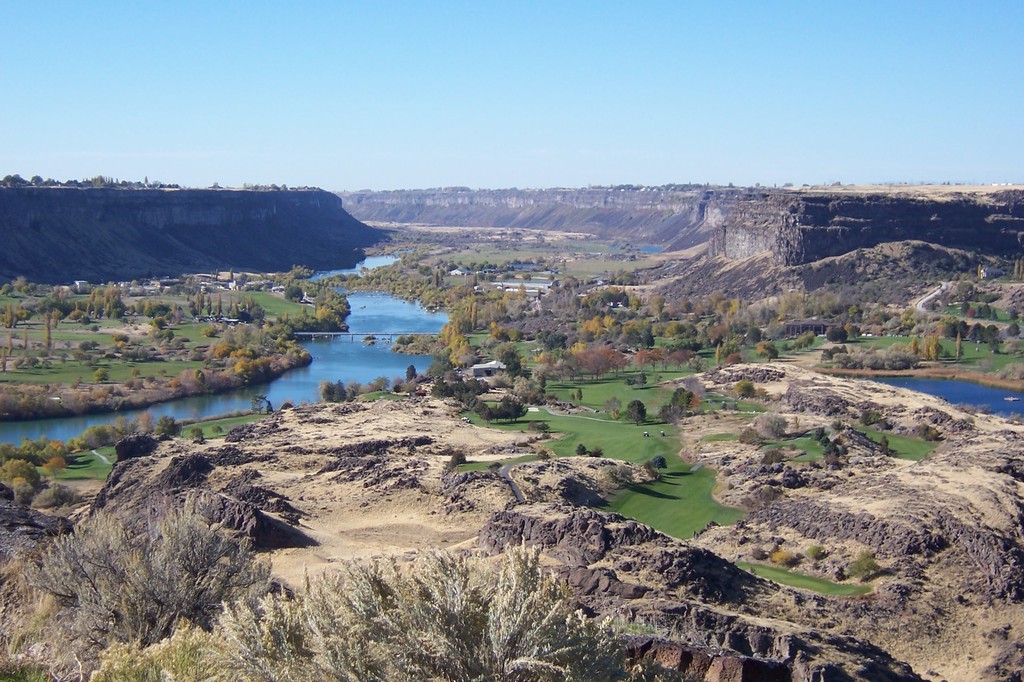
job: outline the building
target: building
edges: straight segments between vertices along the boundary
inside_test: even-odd
[[[485,363],[477,364],[469,368],[469,371],[472,377],[476,378],[493,377],[497,372],[506,370],[506,364],[496,360]]]
[[[796,320],[785,322],[785,337],[797,337],[809,331],[819,336],[827,334],[828,330],[838,325],[834,323],[821,320],[811,319],[807,320]]]

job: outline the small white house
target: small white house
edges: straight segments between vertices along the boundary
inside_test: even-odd
[[[474,365],[469,369],[472,377],[477,378],[490,377],[494,376],[497,372],[506,370],[506,365],[503,363],[497,360]]]

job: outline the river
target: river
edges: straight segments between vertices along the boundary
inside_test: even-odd
[[[304,401],[315,402],[319,399],[319,385],[322,380],[367,383],[379,377],[404,377],[408,366],[413,364],[420,373],[431,363],[431,357],[393,353],[383,341],[369,347],[360,340],[340,337],[335,339],[318,339],[302,342],[314,358],[312,365],[290,371],[269,384],[248,387],[222,394],[192,397],[151,406],[145,410],[135,410],[86,416],[14,422],[0,422],[0,442],[18,443],[25,438],[35,439],[41,436],[62,440],[77,436],[90,426],[108,423],[120,416],[131,420],[146,410],[156,418],[167,414],[179,420],[202,418],[250,408],[253,396],[264,393],[275,409],[286,400],[296,404]],[[437,333],[447,321],[447,313],[426,311],[420,304],[403,301],[384,293],[357,292],[348,294],[351,312],[347,321],[352,332],[404,332]],[[321,275],[356,272],[359,268],[385,265],[396,260],[391,257],[370,257],[353,269],[333,271]]]
[[[1024,413],[1024,393],[1020,393],[969,382],[954,380],[911,377],[881,377],[873,380],[890,385],[909,389],[941,398],[954,405],[970,405],[1003,416]],[[1006,397],[1018,398],[1018,401],[1007,401]]]

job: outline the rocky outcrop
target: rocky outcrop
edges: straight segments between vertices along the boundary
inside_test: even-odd
[[[765,192],[738,196],[728,216],[718,225],[710,240],[710,254],[740,259],[770,252],[776,265],[798,265],[889,242],[917,240],[994,256],[1012,257],[1018,254],[1024,239],[1024,191],[1010,191],[985,194],[966,194],[948,193],[937,197],[909,194],[889,194],[880,192],[846,193],[824,191],[810,192]]]
[[[275,191],[92,189],[28,187],[0,189],[0,238],[5,246],[0,255],[0,278],[10,279],[20,275],[37,282],[66,283],[77,279],[101,282],[222,269],[265,271],[289,270],[295,263],[315,268],[337,268],[354,264],[361,256],[360,248],[375,242],[379,234],[348,215],[338,196],[321,190]]]
[[[632,659],[651,661],[682,673],[689,680],[722,681],[784,680],[804,682],[834,680],[920,680],[909,667],[870,643],[753,616],[744,611],[754,605],[779,600],[784,589],[751,575],[713,553],[682,543],[619,515],[556,504],[526,504],[494,513],[478,535],[478,545],[490,554],[519,543],[538,548],[556,564],[556,569],[588,610],[597,617],[642,624],[661,632],[672,632],[672,641],[649,637],[627,638],[627,649]]]
[[[51,538],[71,531],[71,524],[63,517],[47,515],[14,502],[11,490],[0,483],[0,561],[9,560],[21,552],[34,550]]]
[[[216,452],[212,458],[198,452],[168,458],[148,457],[129,459],[117,463],[93,503],[92,511],[107,510],[121,518],[130,526],[141,528],[173,508],[188,508],[237,536],[250,540],[256,549],[270,549],[311,546],[316,543],[298,527],[299,514],[284,497],[253,485],[256,474],[244,473],[219,490],[210,484],[209,476],[215,470]],[[267,513],[272,510],[281,515],[285,520]]]

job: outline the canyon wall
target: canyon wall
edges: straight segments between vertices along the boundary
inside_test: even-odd
[[[95,282],[219,269],[262,271],[285,271],[297,264],[319,269],[351,266],[362,256],[360,249],[375,242],[380,234],[347,214],[338,195],[318,190],[270,191],[235,190],[91,189],[40,187],[0,188],[0,280],[23,276],[33,282],[62,283],[80,279]]]
[[[741,197],[733,206],[728,219],[721,222],[711,236],[710,253],[731,258],[744,258],[769,252],[777,265],[797,265],[892,241],[915,240],[1006,258],[1020,257],[1024,235],[1024,190],[986,193],[949,193],[939,196],[904,194],[829,192],[771,192]]]
[[[1024,191],[1016,189],[899,186],[895,187],[780,189],[708,187],[693,184],[656,187],[593,187],[582,189],[471,190],[467,188],[342,193],[348,207],[360,220],[468,227],[511,227],[586,232],[636,245],[656,245],[668,250],[685,249],[708,241],[711,254],[740,259],[769,252],[777,265],[796,265],[889,241],[918,240],[1004,257],[1019,257],[1024,231]]]
[[[575,189],[526,189],[472,190],[462,187],[415,190],[345,192],[341,194],[353,215],[365,221],[446,226],[521,228],[585,232],[604,238],[627,240],[635,245],[658,245],[670,250],[687,248],[705,242],[738,197],[754,190],[706,187],[699,185],[673,185],[661,187],[618,186]]]

